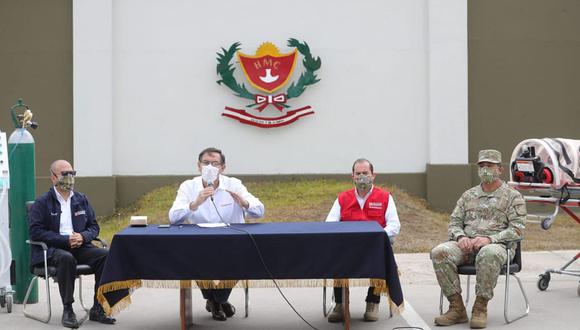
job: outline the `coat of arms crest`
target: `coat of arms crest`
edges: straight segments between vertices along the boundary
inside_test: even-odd
[[[315,73],[321,66],[321,61],[319,57],[314,58],[310,52],[309,45],[292,38],[288,40],[287,46],[295,49],[287,53],[282,53],[272,42],[265,42],[259,47],[254,55],[243,54],[240,50],[240,43],[234,43],[228,49],[222,48],[222,52],[218,54],[217,72],[221,79],[217,83],[229,87],[237,96],[253,101],[242,110],[226,106],[222,116],[228,117],[249,125],[265,128],[279,127],[293,123],[300,118],[314,113],[310,106],[305,106],[291,110],[288,101],[301,95],[307,87],[316,83],[320,80]],[[240,66],[249,84],[258,91],[254,93],[247,89],[245,83],[239,84],[234,77],[235,68],[232,63],[235,54]],[[302,65],[305,70],[301,73],[297,82],[292,82],[285,92],[280,92],[281,88],[291,80],[299,54],[303,56]],[[268,108],[275,109],[274,115],[266,116],[264,110]]]

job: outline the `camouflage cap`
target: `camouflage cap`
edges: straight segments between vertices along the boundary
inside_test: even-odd
[[[499,151],[491,149],[486,149],[488,150],[480,150],[479,153],[478,160],[478,164],[482,162],[488,162],[497,164],[501,164],[501,154]]]

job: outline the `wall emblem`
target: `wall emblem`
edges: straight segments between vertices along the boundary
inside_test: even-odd
[[[226,86],[234,92],[236,96],[249,100],[253,102],[240,109],[226,106],[222,116],[237,120],[242,123],[263,128],[268,128],[284,126],[292,123],[303,117],[314,113],[310,106],[304,106],[292,109],[291,100],[298,97],[305,91],[308,86],[315,84],[320,80],[315,73],[321,66],[321,61],[319,57],[313,57],[307,44],[292,38],[288,40],[287,47],[295,48],[287,53],[281,53],[277,47],[271,42],[265,42],[259,47],[254,55],[243,54],[240,50],[240,43],[236,42],[227,49],[223,48],[221,53],[217,52],[218,58],[217,72],[220,78],[216,83]],[[247,89],[244,83],[239,84],[234,76],[235,68],[232,62],[234,56],[251,88],[256,90],[255,93]],[[292,82],[285,92],[280,90],[291,80],[300,54],[303,58],[301,62],[303,70],[296,82]]]

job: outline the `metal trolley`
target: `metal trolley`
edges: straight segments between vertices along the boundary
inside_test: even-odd
[[[522,194],[527,203],[550,205],[554,208],[550,214],[528,214],[528,221],[540,223],[542,229],[547,230],[552,226],[560,210],[563,211],[580,225],[580,219],[573,209],[580,208],[580,140],[543,138],[545,139],[530,139],[520,142],[513,151],[510,161],[510,185]],[[537,284],[539,290],[543,291],[547,289],[553,273],[580,277],[580,269],[568,269],[580,256],[580,251],[575,256],[559,269],[547,269],[544,273],[540,274]],[[580,280],[576,291],[580,297]]]
[[[5,306],[6,308],[8,313],[12,313],[13,295],[13,291],[8,289],[5,287],[1,288],[0,289],[0,307],[4,308]]]

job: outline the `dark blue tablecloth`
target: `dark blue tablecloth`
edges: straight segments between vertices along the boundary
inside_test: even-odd
[[[375,221],[363,222],[310,222],[234,224],[230,227],[218,228],[202,228],[195,225],[172,226],[168,229],[155,226],[126,228],[114,236],[100,283],[101,287],[114,283],[126,283],[130,280],[179,280],[212,279],[219,280],[270,279],[260,260],[259,255],[248,233],[254,237],[266,264],[275,279],[311,279],[356,278],[385,279],[394,304],[401,305],[403,298],[398,276],[397,267],[387,235]],[[120,299],[119,292],[110,291],[111,287],[122,289],[123,285],[108,285],[109,290],[99,290],[104,296],[107,305],[112,306]]]

